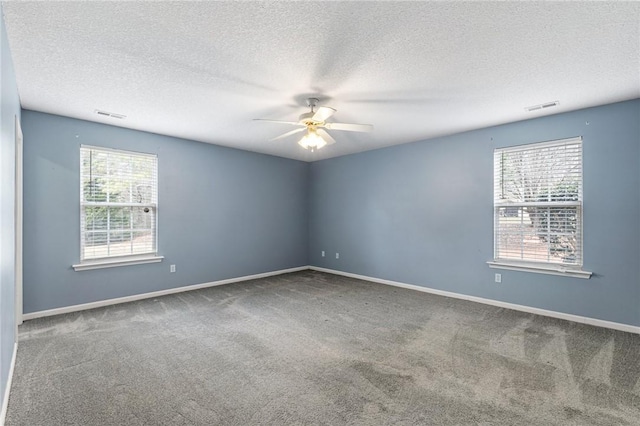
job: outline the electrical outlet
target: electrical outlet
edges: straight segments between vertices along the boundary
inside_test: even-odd
[[[176,271],[176,266],[177,265],[174,264],[170,265],[170,271],[171,273],[175,273]]]
[[[497,283],[501,283],[501,275],[500,273],[496,273],[495,276],[495,282]]]
[[[336,259],[339,259],[339,253],[336,253]]]
[[[321,256],[324,257],[325,257],[325,251],[323,251],[325,250],[321,251]]]

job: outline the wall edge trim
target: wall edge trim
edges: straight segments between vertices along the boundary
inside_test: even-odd
[[[14,347],[8,376],[2,404],[2,407],[0,411],[0,426],[4,426],[7,412],[8,411],[9,395],[11,388],[17,355],[18,342],[14,342]]]
[[[404,288],[437,295],[470,301],[503,308],[555,318],[585,324],[627,332],[636,334],[640,334],[640,326],[635,326],[627,324],[614,322],[588,317],[554,311],[490,299],[462,294],[411,284],[361,275],[347,272],[314,266],[310,266],[309,269],[363,280],[381,284]]]
[[[215,281],[192,285],[178,287],[146,293],[142,293],[118,298],[108,299],[98,301],[34,312],[23,314],[23,321],[39,318],[63,314],[80,311],[129,302],[178,293],[239,282],[306,270],[308,270],[310,266],[301,266],[292,268],[285,269],[250,275]]]

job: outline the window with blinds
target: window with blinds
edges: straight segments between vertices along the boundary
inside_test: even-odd
[[[81,198],[81,261],[157,253],[156,252],[157,238],[157,155],[107,149],[83,145],[80,150],[81,164],[80,192]]]
[[[582,137],[568,139],[499,149],[494,150],[494,258],[500,261],[521,261],[582,267]]]

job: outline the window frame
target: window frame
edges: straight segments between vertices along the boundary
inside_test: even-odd
[[[574,277],[589,279],[593,273],[582,270],[584,259],[583,242],[584,224],[583,220],[584,206],[583,192],[584,164],[582,157],[582,136],[569,138],[500,148],[494,148],[493,189],[493,260],[487,262],[490,268],[504,269]],[[496,178],[503,167],[496,161],[497,153],[501,155],[506,152],[521,152],[529,149],[534,150],[571,144],[579,143],[581,152],[580,165],[580,185],[578,201],[505,202],[501,203],[497,201],[496,192],[498,185]],[[576,207],[579,221],[578,231],[580,261],[576,264],[566,264],[533,260],[498,258],[498,242],[499,234],[498,217],[500,208],[512,207],[521,208],[526,206],[539,207]]]
[[[80,199],[79,201],[80,223],[80,262],[71,266],[75,271],[79,271],[149,263],[155,263],[160,262],[165,258],[158,255],[158,188],[159,184],[158,179],[158,158],[157,154],[144,153],[142,152],[81,144],[79,151],[79,163],[80,167],[79,174]],[[82,149],[87,149],[102,152],[109,152],[127,155],[133,155],[143,157],[155,158],[155,186],[154,190],[155,202],[147,203],[138,203],[128,202],[128,203],[84,201],[83,192],[82,159]],[[117,207],[134,207],[149,208],[153,210],[153,219],[154,227],[152,235],[154,246],[152,251],[136,254],[132,254],[116,256],[109,256],[97,258],[84,258],[84,248],[83,215],[86,207],[92,206]]]

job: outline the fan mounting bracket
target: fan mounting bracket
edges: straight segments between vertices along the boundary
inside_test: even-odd
[[[307,101],[307,105],[311,108],[311,110],[313,113],[315,108],[319,102],[319,99],[317,98],[311,97],[313,98],[307,98],[306,103]]]

